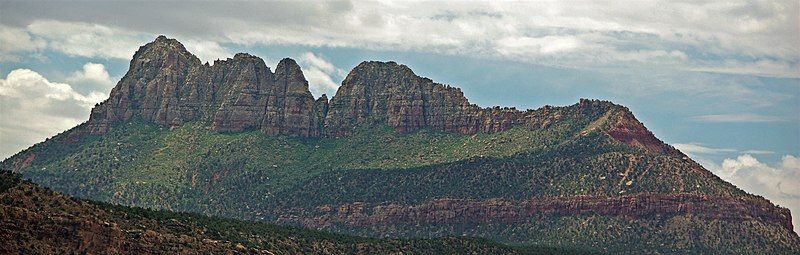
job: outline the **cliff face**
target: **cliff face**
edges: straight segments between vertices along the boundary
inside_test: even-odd
[[[317,104],[308,89],[308,83],[296,62],[290,59],[284,59],[278,65],[275,74],[268,68],[262,59],[248,54],[240,53],[229,59],[215,62],[213,66],[201,64],[199,59],[187,51],[178,41],[161,36],[154,41],[141,47],[134,56],[128,72],[111,92],[110,98],[93,109],[88,124],[90,132],[94,134],[104,134],[114,122],[135,118],[161,125],[177,126],[189,121],[206,121],[217,131],[231,131],[260,130],[266,134],[274,135],[279,134],[306,137],[320,135],[320,126],[316,107],[325,105]]]
[[[469,103],[460,90],[456,88],[446,87],[415,75],[408,67],[391,62],[363,62],[352,70],[343,82],[336,95],[331,102],[330,110],[326,119],[326,134],[330,136],[349,136],[358,126],[370,126],[385,123],[400,132],[409,132],[427,127],[450,132],[470,133],[499,130],[501,126],[509,126],[511,121],[509,118],[502,123],[484,123],[482,109]]]
[[[179,98],[178,94],[192,90],[186,84],[189,73],[196,73],[200,71],[200,60],[187,51],[181,44],[174,40],[161,36],[153,42],[141,47],[135,54],[128,71],[122,80],[112,89],[109,99],[92,109],[90,120],[92,133],[104,133],[114,121],[130,119],[135,116],[145,120],[160,124],[169,124],[178,114],[186,118],[198,116],[198,110],[187,106],[192,104],[196,106],[209,104],[211,99],[206,97],[189,103],[190,98]],[[199,97],[201,93],[193,93],[192,96]],[[202,91],[204,95],[210,96],[212,94]]]
[[[309,211],[304,208],[294,208],[277,220],[284,224],[293,224],[316,228],[322,228],[338,225],[353,227],[412,225],[484,224],[496,221],[508,223],[519,223],[524,222],[540,214],[547,214],[563,216],[591,215],[602,216],[622,216],[630,218],[645,218],[657,215],[666,217],[683,216],[692,216],[706,219],[736,222],[759,221],[771,223],[792,230],[791,217],[788,209],[776,207],[764,200],[751,197],[736,198],[721,196],[712,196],[686,193],[672,194],[645,193],[616,197],[595,196],[549,197],[518,201],[497,199],[486,200],[448,199],[433,200],[418,204],[388,203],[373,204],[360,202],[337,205],[321,205]]]
[[[213,117],[212,128],[217,131],[229,131],[260,130],[266,134],[273,135],[281,134],[305,137],[319,135],[318,121],[314,113],[315,101],[308,89],[308,83],[305,79],[300,68],[294,60],[284,59],[279,63],[275,75],[271,72],[260,58],[241,53],[235,56],[233,62],[219,61],[212,67],[216,72],[211,77],[221,77],[213,79],[210,84],[222,84],[224,88],[220,93],[219,106]]]
[[[336,95],[329,101],[325,95],[314,101],[302,71],[295,61],[287,58],[280,61],[274,74],[261,59],[245,53],[236,54],[232,59],[214,61],[214,65],[203,64],[176,40],[160,36],[156,40],[141,47],[134,56],[128,72],[112,91],[110,98],[93,109],[87,126],[91,134],[104,134],[114,122],[135,118],[161,125],[175,127],[190,121],[207,122],[214,131],[231,132],[259,130],[268,135],[283,135],[303,137],[349,137],[360,128],[386,124],[402,134],[425,128],[463,134],[492,133],[506,130],[516,125],[522,125],[530,129],[543,128],[573,116],[563,116],[547,107],[536,110],[520,111],[514,108],[482,108],[469,102],[460,89],[440,84],[416,75],[406,66],[391,62],[364,62],[355,67],[344,80]],[[668,148],[657,139],[623,107],[597,100],[582,100],[577,106],[587,111],[607,111],[616,109],[614,129],[606,130],[609,135],[621,142],[655,152],[666,152]]]
[[[353,69],[343,82],[335,97],[331,101],[330,111],[326,119],[326,135],[331,136],[349,136],[359,127],[383,124],[393,127],[397,132],[406,133],[425,128],[464,134],[489,133],[506,130],[515,124],[529,123],[530,112],[522,112],[512,108],[481,108],[469,102],[460,89],[435,83],[429,79],[417,76],[406,66],[391,62],[377,62],[371,61],[362,63]]]

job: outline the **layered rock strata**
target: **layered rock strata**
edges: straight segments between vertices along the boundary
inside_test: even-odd
[[[714,220],[720,220],[736,222],[755,220],[781,226],[789,230],[793,230],[789,209],[777,207],[765,200],[752,197],[713,196],[687,193],[676,194],[644,193],[615,197],[597,196],[547,197],[524,200],[515,200],[493,199],[489,200],[447,199],[433,200],[418,204],[405,204],[392,202],[375,204],[358,202],[335,205],[322,205],[310,210],[302,208],[289,209],[278,219],[279,223],[297,225],[312,228],[326,228],[332,225],[342,225],[354,227],[388,226],[421,224],[430,225],[455,225],[469,223],[485,223],[496,221],[508,223],[523,222],[538,214],[561,216],[594,215],[611,216],[620,216],[632,218],[647,218],[656,215],[667,217],[686,215]]]

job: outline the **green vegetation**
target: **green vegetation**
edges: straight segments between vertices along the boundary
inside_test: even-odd
[[[558,145],[545,152],[534,151],[501,158],[479,157],[460,161],[406,169],[392,169],[348,170],[327,172],[308,179],[276,195],[285,207],[311,207],[315,205],[350,203],[354,202],[377,203],[388,201],[413,204],[433,199],[453,198],[485,200],[495,198],[518,200],[539,197],[551,197],[585,195],[615,196],[639,193],[692,193],[727,196],[744,195],[742,191],[718,179],[707,179],[703,172],[686,171],[691,166],[661,155],[646,154],[629,147],[605,143],[601,135],[593,135],[576,142],[569,142]],[[681,191],[674,187],[684,187]]]
[[[532,131],[520,126],[503,132],[468,136],[425,130],[409,134],[397,134],[387,127],[364,129],[353,137],[334,139],[307,139],[265,136],[258,132],[228,133],[213,132],[200,123],[189,124],[173,130],[131,121],[117,126],[103,137],[87,136],[76,142],[65,141],[65,135],[36,146],[17,156],[37,155],[30,165],[19,170],[24,176],[42,185],[77,196],[121,204],[177,210],[248,219],[265,218],[258,214],[278,206],[310,206],[358,201],[369,202],[393,201],[414,203],[437,198],[495,198],[522,199],[539,196],[616,195],[643,192],[695,192],[709,194],[744,194],[732,186],[716,178],[706,178],[704,172],[690,171],[691,165],[667,155],[656,155],[614,142],[598,131],[581,136],[576,135],[587,123],[565,123],[549,128]]]
[[[306,139],[265,136],[258,132],[228,133],[213,132],[200,123],[188,124],[172,131],[138,122],[131,122],[116,126],[112,131],[101,137],[87,136],[76,142],[67,141],[63,135],[28,150],[19,155],[36,155],[36,160],[18,172],[38,183],[73,195],[100,200],[148,207],[180,209],[205,213],[206,208],[185,208],[189,206],[213,203],[205,198],[236,196],[230,192],[242,192],[237,199],[261,201],[322,173],[345,169],[407,169],[435,164],[451,163],[472,158],[489,157],[507,157],[523,152],[542,151],[571,137],[577,128],[566,125],[550,129],[530,131],[520,127],[499,133],[468,136],[425,130],[408,135],[398,134],[386,127],[361,130],[355,137],[335,139]],[[231,187],[245,188],[231,191]],[[199,198],[188,197],[200,193]],[[3,163],[7,169],[10,160]]]
[[[279,254],[385,254],[392,253],[415,254],[592,254],[596,252],[536,245],[513,247],[478,238],[382,239],[348,236],[258,222],[250,222],[210,217],[187,213],[179,213],[116,205],[70,198],[23,180],[16,174],[0,170],[0,215],[1,235],[5,237],[16,237],[15,241],[6,243],[0,248],[0,253],[59,253],[63,254],[124,252],[129,253],[174,253],[178,251],[191,254],[208,253],[229,253],[233,250],[246,253]],[[63,229],[56,233],[49,232],[48,229]],[[85,244],[93,242],[96,246]]]
[[[0,168],[13,170],[39,184],[70,195],[111,203],[240,219],[279,222],[281,217],[309,216],[319,206],[335,207],[350,203],[394,203],[411,205],[444,198],[483,200],[499,199],[514,200],[591,195],[608,197],[642,193],[689,193],[713,196],[736,197],[749,195],[711,174],[692,161],[673,153],[657,154],[617,142],[605,133],[613,116],[607,111],[574,113],[561,109],[564,119],[546,127],[532,130],[522,125],[494,134],[464,135],[425,130],[402,135],[385,126],[361,129],[353,137],[309,139],[264,135],[259,132],[221,133],[211,131],[206,123],[188,123],[172,130],[138,121],[119,123],[103,136],[81,135],[81,125],[0,163]],[[425,237],[436,238],[448,236],[484,237],[511,244],[533,245],[534,253],[562,247],[613,252],[633,251],[684,252],[708,252],[707,248],[722,245],[743,251],[756,251],[765,247],[797,247],[797,238],[780,226],[754,221],[739,223],[695,218],[687,214],[675,217],[660,216],[644,219],[596,215],[542,216],[523,223],[493,222],[482,225],[409,225],[367,226],[323,225],[326,230],[363,236],[384,237]],[[270,247],[276,240],[255,238],[260,233],[279,230],[273,225],[227,221],[190,215],[192,224],[211,230],[215,237],[261,247]],[[185,217],[163,212],[100,205],[110,210],[125,212],[125,217],[156,218],[165,220]],[[414,240],[416,246],[432,249],[427,243],[461,239]],[[677,236],[691,241],[668,243]],[[735,236],[729,243],[718,240]],[[364,243],[374,239],[357,239]]]

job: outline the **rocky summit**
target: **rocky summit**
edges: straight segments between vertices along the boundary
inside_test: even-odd
[[[200,60],[185,49],[178,41],[161,36],[153,42],[141,47],[136,53],[125,76],[112,91],[110,98],[93,109],[89,123],[91,132],[98,135],[106,132],[112,123],[133,118],[137,118],[160,125],[178,126],[186,122],[197,121],[208,121],[215,131],[227,131],[259,130],[270,135],[280,134],[305,137],[320,135],[323,121],[319,116],[324,116],[327,105],[327,100],[315,101],[308,89],[308,83],[296,62],[291,59],[282,59],[274,74],[260,58],[244,53],[237,54],[231,59],[216,61],[213,66],[201,64]]]
[[[313,98],[301,68],[293,59],[281,59],[273,73],[260,58],[243,53],[205,65],[175,40],[161,36],[137,50],[126,74],[113,89],[109,98],[94,108],[88,121],[3,161],[0,166],[46,187],[65,194],[109,203],[281,224],[376,238],[442,238],[458,236],[484,238],[518,247],[546,247],[581,252],[636,254],[694,253],[729,254],[799,254],[800,238],[794,231],[789,210],[727,183],[676,149],[658,139],[625,107],[607,101],[583,99],[569,106],[547,106],[530,110],[494,107],[483,108],[470,103],[459,89],[416,75],[409,67],[393,62],[362,61],[347,76],[334,96]]]

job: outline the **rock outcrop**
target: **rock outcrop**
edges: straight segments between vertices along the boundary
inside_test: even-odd
[[[316,113],[324,109],[316,109],[317,104],[308,89],[308,84],[299,66],[294,60],[284,59],[278,64],[276,72],[272,72],[260,58],[244,53],[237,54],[231,59],[214,61],[214,65],[202,64],[199,59],[187,51],[178,41],[160,35],[156,40],[141,47],[134,56],[128,72],[111,92],[110,98],[93,109],[88,124],[91,134],[103,134],[114,122],[135,118],[161,125],[177,126],[190,121],[206,121],[217,131],[231,131],[260,130],[266,134],[274,135],[278,134],[304,137],[320,135],[320,121]]]
[[[399,132],[410,132],[423,128],[431,128],[436,130],[466,134],[497,132],[504,130],[521,121],[522,113],[510,108],[497,108],[483,109],[469,102],[460,89],[435,83],[429,79],[417,76],[406,66],[391,62],[377,62],[372,61],[361,63],[350,72],[330,103],[330,110],[326,119],[326,135],[331,136],[349,136],[359,127],[383,124],[389,125]]]
[[[160,124],[169,124],[172,120],[168,117],[180,115],[184,118],[193,117],[198,114],[197,108],[192,106],[198,106],[209,101],[192,100],[178,97],[181,92],[188,92],[192,89],[186,86],[188,74],[200,72],[200,60],[187,51],[177,40],[159,36],[155,41],[141,47],[135,54],[130,64],[129,70],[120,82],[112,89],[109,99],[98,105],[92,110],[90,119],[91,133],[104,133],[113,122],[129,119],[135,117],[148,121]],[[189,95],[197,97],[210,94],[203,91]]]
[[[214,131],[231,132],[258,130],[268,135],[284,135],[300,137],[344,137],[352,135],[357,129],[386,124],[402,134],[425,128],[463,134],[490,133],[506,130],[516,125],[522,125],[530,129],[545,128],[562,120],[580,116],[564,116],[565,112],[548,106],[535,110],[520,111],[514,108],[482,108],[469,102],[460,89],[436,83],[429,79],[418,76],[407,66],[391,62],[366,61],[358,65],[350,72],[331,101],[324,95],[315,100],[309,90],[309,85],[297,63],[290,58],[282,59],[273,73],[260,58],[244,53],[237,54],[231,59],[215,61],[213,65],[203,64],[176,40],[160,36],[156,40],[141,47],[134,56],[128,72],[111,92],[110,98],[93,109],[87,126],[91,134],[104,134],[116,121],[136,119],[161,125],[175,127],[190,121],[207,122]],[[615,116],[605,118],[614,128],[604,131],[618,141],[656,153],[666,152],[670,149],[654,136],[625,108],[605,101],[581,100],[570,114],[580,114],[600,111],[615,112]]]

